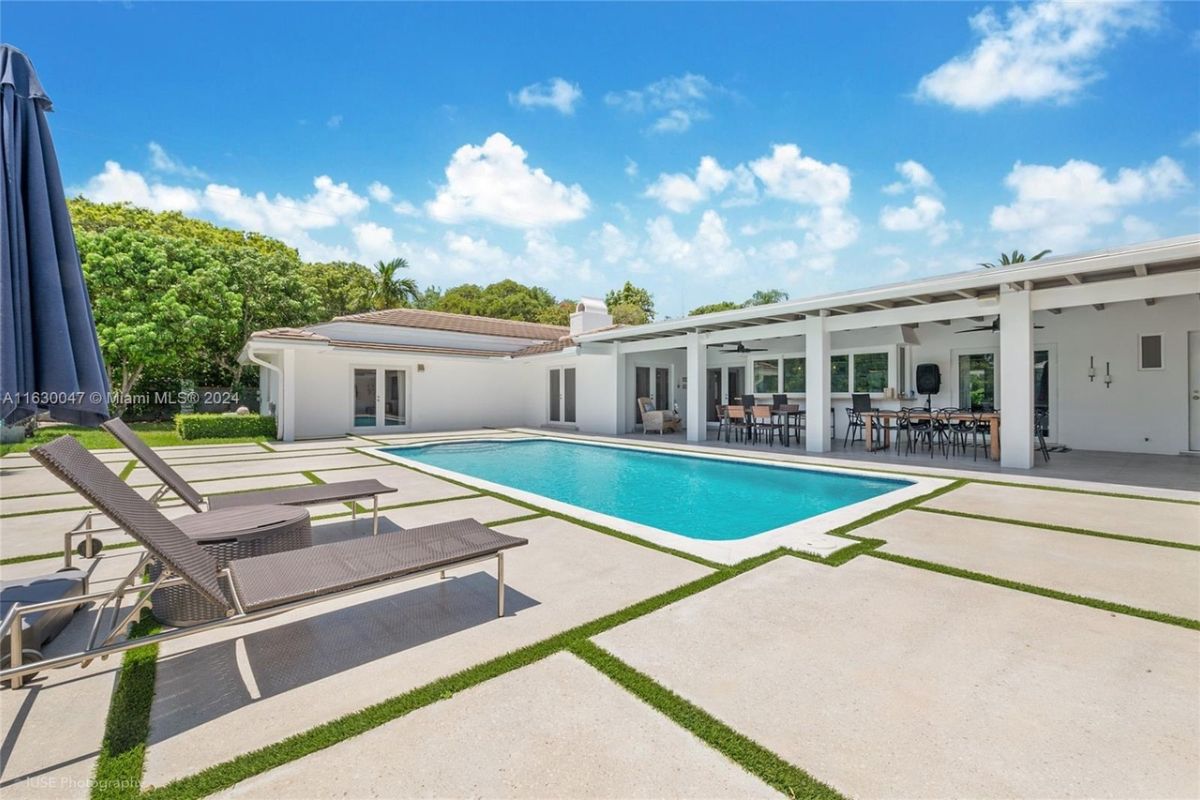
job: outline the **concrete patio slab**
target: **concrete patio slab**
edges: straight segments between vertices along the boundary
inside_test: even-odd
[[[0,517],[6,517],[48,511],[90,507],[87,501],[75,492],[68,491],[61,493],[38,495],[8,499],[0,497]]]
[[[451,579],[427,578],[305,608],[262,621],[176,640],[162,645],[144,782],[159,785],[199,770],[536,641],[707,574],[700,565],[549,517],[503,527],[503,531],[530,539],[530,545],[512,551],[506,559],[506,618],[495,618],[496,584],[489,564],[450,571]]]
[[[322,480],[329,483],[341,481],[375,479],[388,486],[395,487],[397,491],[381,497],[381,505],[393,505],[417,501],[441,499],[475,493],[473,489],[467,488],[399,466],[391,466],[372,460],[373,466],[343,470],[316,470],[314,474]]]
[[[925,503],[927,507],[1094,530],[1098,531],[1200,545],[1200,506],[1183,504],[986,484],[972,483]]]
[[[85,512],[78,510],[20,516],[0,519],[0,559],[42,553],[62,551],[64,534],[79,522]],[[106,544],[133,541],[121,531],[97,532],[97,536]],[[170,518],[193,513],[190,508],[180,505],[161,508],[164,515]],[[112,524],[104,517],[98,517],[92,522],[95,528],[107,527]]]
[[[597,637],[598,644],[814,776],[851,797],[1194,797],[1200,794],[1200,645],[1197,632],[864,557],[836,569],[784,556],[725,583]]]
[[[358,737],[239,784],[216,797],[247,798],[380,797],[626,798],[779,797],[774,790],[573,656],[561,652],[535,664],[500,677]]]
[[[344,453],[305,455],[296,455],[283,458],[272,457],[265,453],[266,458],[228,460],[218,463],[181,465],[176,468],[179,474],[189,481],[253,475],[318,470],[347,467],[372,466],[380,462],[365,455],[354,453]],[[131,484],[137,485],[154,482],[154,474],[144,467],[138,466],[128,478]]]
[[[1061,591],[1200,620],[1200,552],[1040,529],[1030,527],[913,511],[907,511],[856,530],[854,535],[887,540],[885,551]]]
[[[205,497],[211,494],[238,492],[260,489],[268,489],[310,484],[310,480],[300,472],[286,473],[196,481],[188,482]],[[160,483],[137,487],[136,491],[145,496],[151,496]]]
[[[0,690],[0,734],[3,738],[3,751],[0,760],[0,794],[5,798],[89,798],[95,765],[120,659],[94,662],[86,668],[75,666],[36,675],[20,691]],[[108,589],[136,565],[140,551],[130,548],[102,558],[90,577],[93,592]],[[78,651],[85,644],[94,616],[91,611],[81,610],[57,639],[45,648],[44,654],[50,657]],[[33,562],[0,567],[0,576],[7,580],[52,572],[58,562]]]
[[[340,449],[346,449],[371,445],[366,441],[352,437],[339,437],[332,439],[325,439],[303,440],[291,442],[269,442],[269,447],[273,450],[280,452],[309,451]]]

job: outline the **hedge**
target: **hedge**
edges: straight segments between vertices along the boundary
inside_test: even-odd
[[[176,430],[182,440],[265,436],[273,438],[276,433],[276,422],[274,417],[255,414],[176,414],[175,419]]]

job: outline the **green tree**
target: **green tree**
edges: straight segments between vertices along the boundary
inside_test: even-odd
[[[747,307],[772,304],[782,302],[789,299],[789,294],[781,290],[773,289],[768,290],[758,290],[745,302],[744,306]]]
[[[468,283],[447,289],[441,296],[432,310],[476,316],[482,316],[482,300],[483,288],[477,285]]]
[[[731,301],[720,301],[720,302],[703,305],[697,307],[688,312],[688,316],[692,316],[736,309],[743,307],[742,305]]]
[[[83,231],[76,234],[84,272],[89,287],[100,345],[109,371],[110,384],[118,395],[114,404],[119,414],[124,409],[126,397],[134,391],[144,373],[185,378],[205,355],[205,344],[230,336],[237,323],[227,312],[241,300],[227,285],[228,271],[214,250],[189,239],[118,227],[95,232]]]
[[[649,322],[650,318],[643,308],[632,303],[616,303],[618,304],[608,306],[608,312],[612,317],[615,324],[626,325],[640,325]]]
[[[509,279],[481,287],[475,284],[463,284],[446,290],[432,307],[436,311],[535,322],[543,312],[554,307],[558,301],[546,289],[536,286],[527,286]]]
[[[626,305],[634,306],[642,311],[646,321],[654,319],[655,313],[652,295],[646,290],[635,286],[627,280],[622,288],[608,292],[605,301],[610,313],[616,318],[616,314],[612,312],[615,307]],[[637,323],[621,323],[625,324],[639,324]]]
[[[415,280],[410,277],[402,277],[402,272],[410,267],[404,258],[395,258],[388,261],[380,261],[376,263],[375,268],[378,278],[375,299],[375,307],[379,310],[407,306],[409,301],[417,298],[419,291]]]
[[[372,310],[377,286],[377,274],[366,266],[352,262],[317,262],[300,264],[298,272],[301,281],[307,289],[313,293],[316,300],[315,321],[325,321],[338,317]]]
[[[568,326],[570,323],[570,315],[574,312],[576,304],[575,300],[568,300],[564,299],[554,305],[543,308],[537,315],[536,322],[543,324],[562,326]]]
[[[437,286],[429,286],[420,292],[413,302],[415,308],[426,310],[436,310],[442,299],[442,292]]]
[[[1030,261],[1036,261],[1051,253],[1051,250],[1046,249],[1029,258],[1019,251],[1015,250],[1010,254],[1001,252],[998,262],[980,262],[980,266],[990,269]]]

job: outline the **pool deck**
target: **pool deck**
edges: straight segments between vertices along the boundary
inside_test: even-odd
[[[259,446],[219,445],[159,450],[202,493],[280,485],[374,477],[399,489],[384,502],[383,532],[469,516],[531,541],[506,559],[507,616],[494,618],[495,575],[481,566],[310,607],[256,623],[176,640],[161,646],[141,786],[160,786],[206,771],[217,776],[240,754],[277,743],[466,670],[480,674],[469,687],[428,698],[412,710],[317,751],[285,758],[274,768],[212,783],[212,791],[238,797],[707,797],[787,795],[791,785],[771,784],[761,760],[712,746],[683,725],[700,715],[846,796],[1193,797],[1200,793],[1200,495],[1172,482],[1160,488],[1034,474],[982,473],[919,460],[875,466],[945,485],[963,477],[968,483],[850,532],[874,543],[840,565],[813,560],[812,553],[779,551],[731,568],[664,551],[567,513],[544,514],[507,491],[483,492],[380,460],[370,451],[381,444],[546,433],[520,430],[370,437]],[[3,745],[0,791],[6,797],[89,797],[119,660],[40,675],[22,692],[0,690]],[[53,553],[84,504],[26,455],[0,458],[0,558]],[[597,645],[662,693],[664,706],[649,705],[574,651],[582,642]],[[338,504],[311,509],[318,542],[370,534],[369,521]],[[95,565],[95,588],[108,586],[138,558],[138,547],[107,549]],[[761,447],[746,457],[846,467],[847,461]],[[53,572],[62,556],[0,565],[5,580]],[[86,634],[91,614],[82,611],[47,653],[66,652]],[[649,437],[634,444],[687,451],[728,452]],[[131,459],[124,450],[97,453],[118,473]],[[154,491],[151,479],[138,467],[127,478],[142,494]],[[488,669],[533,646],[547,651]],[[673,702],[699,710],[674,716]],[[176,502],[168,515],[189,513]]]

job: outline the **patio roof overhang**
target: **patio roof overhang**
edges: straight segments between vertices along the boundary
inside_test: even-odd
[[[1155,298],[1200,293],[1200,234],[992,269],[979,269],[943,276],[761,306],[683,318],[578,336],[582,344],[614,343],[625,353],[686,346],[689,334],[699,334],[710,344],[805,334],[807,316],[826,317],[825,329],[835,331],[940,321],[998,313],[1001,291],[1030,291],[1032,310],[1055,312],[1064,307],[1091,305],[1101,309],[1107,303],[1141,299],[1152,305]]]

